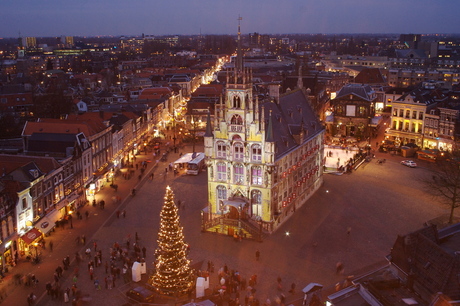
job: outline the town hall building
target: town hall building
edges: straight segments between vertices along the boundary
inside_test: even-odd
[[[208,205],[202,212],[202,230],[215,232],[236,237],[260,239],[263,235],[274,231],[303,205],[322,184],[324,157],[323,152],[325,129],[318,119],[308,100],[308,95],[299,77],[298,88],[280,95],[278,84],[269,85],[270,96],[259,101],[258,96],[253,92],[252,71],[244,67],[240,52],[234,69],[227,71],[227,79],[224,97],[216,107],[213,121],[209,115],[204,140],[208,179]]]

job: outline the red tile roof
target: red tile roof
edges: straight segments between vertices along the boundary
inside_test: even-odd
[[[17,169],[31,162],[35,162],[36,165],[45,173],[49,173],[55,169],[59,168],[61,165],[54,158],[50,157],[32,156],[10,155],[4,154],[0,154],[0,175],[8,174]]]

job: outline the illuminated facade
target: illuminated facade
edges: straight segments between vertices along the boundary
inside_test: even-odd
[[[228,72],[225,97],[216,108],[213,127],[209,115],[204,140],[208,171],[208,206],[203,212],[203,230],[218,232],[222,234],[249,237],[261,234],[263,228],[267,233],[274,231],[296,211],[322,184],[324,129],[311,107],[306,92],[302,89],[297,89],[280,96],[278,85],[270,85],[271,97],[259,103],[258,98],[254,98],[251,70],[243,67],[242,61],[238,61],[233,73]]]

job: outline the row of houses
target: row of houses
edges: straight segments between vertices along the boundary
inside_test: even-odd
[[[157,127],[162,106],[150,107],[144,104],[142,109],[138,104],[138,110],[128,111],[121,109],[115,112],[91,112],[80,114],[69,115],[63,119],[41,119],[25,123],[21,139],[24,155],[0,155],[0,167],[1,171],[0,186],[0,253],[0,270],[5,268],[21,256],[28,256],[36,240],[49,233],[57,223],[66,221],[74,211],[91,199],[104,184],[110,184],[113,177],[121,167],[132,164],[134,156],[145,147],[153,135],[158,132]]]

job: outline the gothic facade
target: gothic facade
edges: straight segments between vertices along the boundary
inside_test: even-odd
[[[251,227],[269,232],[275,230],[297,210],[322,184],[323,160],[324,129],[310,105],[307,93],[301,88],[279,95],[279,85],[270,85],[271,95],[261,102],[253,92],[252,72],[241,64],[232,71],[227,71],[227,82],[224,97],[216,108],[213,123],[208,115],[207,129],[204,138],[208,172],[208,205],[204,229],[230,235],[241,235],[246,237],[251,235]],[[234,220],[234,223],[224,221]]]

